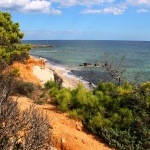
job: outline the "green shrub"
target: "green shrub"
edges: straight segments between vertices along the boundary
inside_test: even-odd
[[[149,137],[146,137],[142,136],[146,133],[148,133],[146,130],[146,132],[142,130],[140,131],[134,131],[133,133],[132,129],[133,130],[132,128],[128,128],[128,129],[124,131],[120,131],[116,129],[103,127],[99,131],[99,135],[110,145],[116,148],[116,150],[149,150],[150,146],[150,141]]]
[[[150,81],[146,82],[140,85],[141,90],[143,90],[147,92],[150,92]]]
[[[17,76],[21,73],[19,73],[19,69],[18,68],[14,68],[11,72],[11,75],[16,76]]]
[[[55,98],[59,91],[58,87],[54,87],[49,90],[48,91],[48,92],[50,96],[50,97]]]
[[[93,133],[98,135],[106,141],[110,146],[114,147],[118,150],[148,150],[150,147],[150,103],[150,96],[149,92],[150,86],[149,82],[142,84],[137,87],[130,84],[126,81],[123,85],[117,86],[112,83],[108,82],[109,83],[104,83],[101,81],[99,85],[92,91],[87,91],[83,86],[79,84],[78,87],[72,90],[68,89],[59,89],[55,86],[49,90],[50,96],[54,97],[55,100],[59,108],[63,111],[68,111],[70,116],[70,117],[82,120],[85,127]]]
[[[30,97],[31,93],[34,89],[34,87],[33,83],[28,82],[24,82],[20,81],[16,84],[16,89],[18,92],[20,94]]]
[[[105,93],[107,93],[108,92],[113,94],[114,92],[115,94],[116,87],[117,89],[116,85],[110,82],[107,82],[105,83],[101,81],[100,82],[96,88],[95,88],[94,92],[97,91],[101,91]]]
[[[56,103],[59,104],[59,108],[64,111],[70,110],[69,109],[71,102],[71,94],[70,89],[64,88],[65,89],[61,89],[57,94],[55,98]]]
[[[84,120],[83,111],[84,110],[78,109],[72,109],[74,110],[69,111],[69,117],[72,118],[83,120]]]
[[[51,80],[47,81],[44,85],[45,89],[48,90],[54,87],[58,88],[58,84],[55,82]]]

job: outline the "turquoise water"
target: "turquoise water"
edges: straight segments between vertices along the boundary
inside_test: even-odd
[[[117,56],[115,57],[120,57],[125,54],[125,65],[127,69],[126,73],[125,75],[128,80],[132,81],[134,77],[135,74],[140,71],[142,74],[138,81],[139,82],[150,80],[150,42],[148,41],[113,41],[85,40],[63,40],[44,40],[46,41],[42,40],[36,41],[38,40],[35,41],[23,41],[23,43],[38,44],[44,44],[52,45],[55,47],[49,48],[33,48],[30,52],[31,55],[39,57],[43,57],[47,59],[49,63],[53,64],[54,65],[63,67],[72,70],[69,72],[77,76],[86,80],[89,80],[90,76],[92,76],[92,80],[97,84],[98,83],[100,78],[104,79],[102,78],[107,75],[99,68],[85,68],[78,66],[84,62],[92,63],[99,62],[100,62],[101,59],[104,53],[106,52],[110,54],[113,58],[115,54]],[[92,75],[91,74],[92,71]]]

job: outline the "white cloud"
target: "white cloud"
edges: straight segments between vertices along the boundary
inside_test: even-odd
[[[0,1],[0,9],[8,11],[8,10],[13,11],[21,12],[32,13],[44,13],[57,14],[61,14],[61,11],[59,10],[55,10],[55,9],[51,7],[51,2],[47,0],[2,0],[4,1]]]
[[[138,6],[144,5],[147,6],[150,6],[150,0],[126,0],[127,4],[135,6],[139,5]]]
[[[51,3],[46,1],[32,1],[28,3],[24,6],[24,10],[28,10],[26,11],[30,10],[34,10],[33,11],[35,10],[36,11],[40,10],[39,11],[41,10],[45,12],[49,11],[49,10]]]
[[[107,3],[111,3],[115,1],[116,0],[51,0],[51,2],[54,2],[60,4],[60,6],[69,7],[77,5],[82,5],[89,6],[102,4]]]
[[[150,7],[150,0],[126,0],[126,4],[129,8],[129,6],[133,7],[137,7],[138,8],[137,11],[139,13],[145,13],[150,12],[148,10]]]
[[[118,7],[109,7],[102,9],[97,10],[87,9],[82,11],[81,13],[86,14],[110,14],[119,15],[124,13],[126,9],[126,7],[125,6],[122,6]]]
[[[84,10],[80,13],[85,14],[94,14],[98,13],[101,14],[102,12],[102,10],[94,10],[90,9],[86,9]]]
[[[126,8],[127,7],[123,6],[119,8],[115,7],[112,7],[104,8],[103,11],[105,14],[112,13],[115,15],[123,14],[125,12]]]
[[[114,4],[112,3],[116,1],[114,0],[51,0],[51,2],[56,3],[58,3],[59,6],[64,7],[70,7],[78,5],[80,5],[84,6],[88,8],[90,7],[90,9],[86,9],[81,12],[83,14],[90,14],[90,13],[94,14],[98,13],[96,14],[112,14],[116,15],[123,14],[125,12],[126,8],[126,6],[121,3],[121,4],[112,5]],[[101,7],[105,7],[107,8],[99,9],[95,9],[93,8],[92,10],[92,6],[93,7],[95,6]]]
[[[138,9],[137,12],[140,13],[145,13],[150,12],[148,10],[144,9]]]
[[[0,10],[7,11],[12,11],[26,13],[40,13],[57,14],[61,14],[63,13],[59,10],[54,8],[53,6],[64,7],[70,7],[74,6],[81,5],[85,7],[85,10],[82,11],[83,14],[87,14],[91,13],[96,14],[96,13],[101,14],[112,14],[116,15],[123,14],[127,8],[128,7],[133,6],[138,7],[137,13],[138,12],[148,12],[146,8],[150,7],[150,0],[120,0],[119,2],[116,0],[0,0]],[[145,9],[140,9],[143,8]]]

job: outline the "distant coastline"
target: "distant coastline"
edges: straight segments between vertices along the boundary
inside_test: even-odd
[[[30,45],[33,47],[31,48],[48,48],[53,47],[55,46],[49,45],[43,45],[35,44]]]

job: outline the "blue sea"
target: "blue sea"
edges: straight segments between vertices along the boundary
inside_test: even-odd
[[[137,82],[137,83],[141,82],[150,81],[150,42],[148,41],[110,41],[92,40],[24,40],[23,43],[28,44],[34,44],[51,45],[55,47],[45,48],[32,48],[29,53],[33,56],[38,57],[42,57],[46,59],[50,65],[52,65],[58,67],[58,66],[63,68],[67,70],[69,70],[69,74],[73,75],[83,80],[92,82],[97,85],[99,81],[102,80],[106,81],[109,80],[108,74],[102,69],[99,67],[84,67],[78,66],[84,63],[82,62],[92,63],[90,64],[98,63],[103,59],[104,53],[108,53],[110,59],[113,58],[120,58],[125,55],[124,67],[125,65],[126,71],[124,77],[131,82]],[[135,77],[139,72],[142,73],[139,78],[135,81]]]

